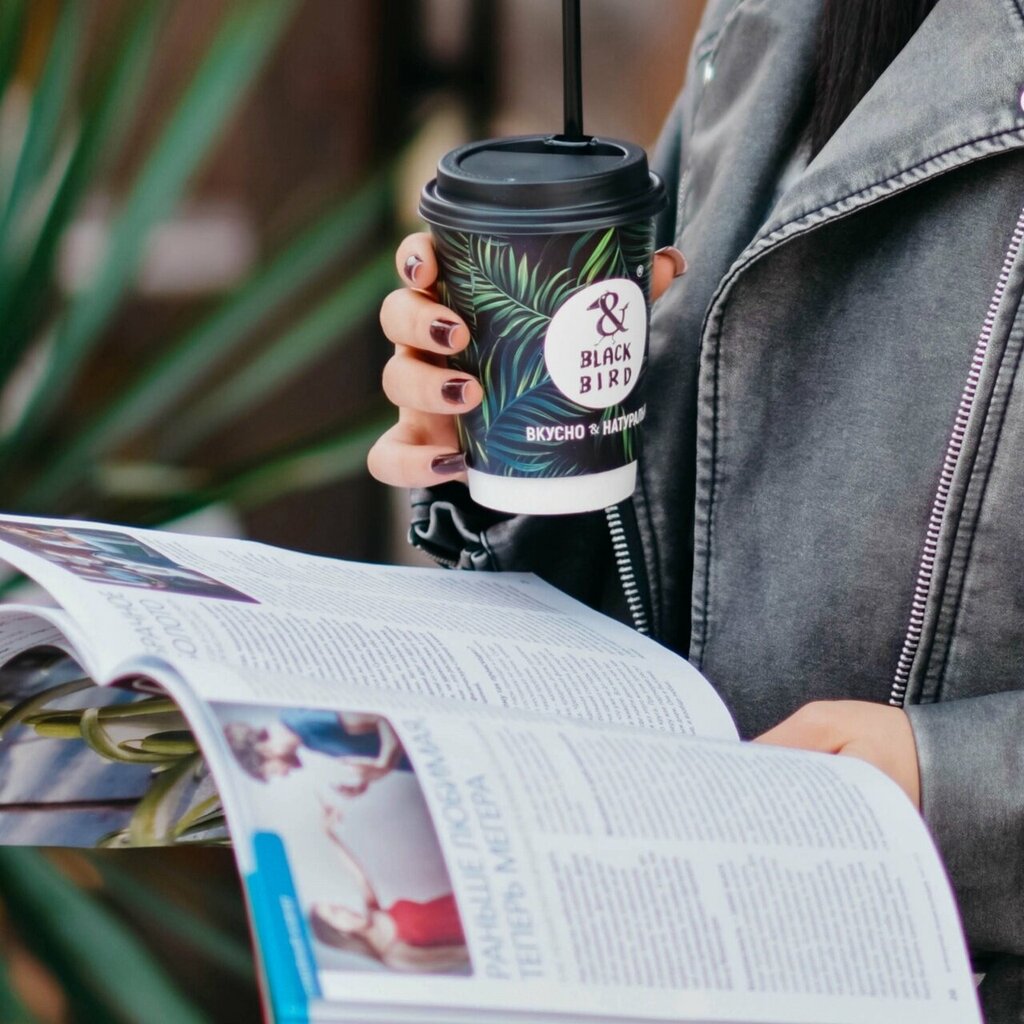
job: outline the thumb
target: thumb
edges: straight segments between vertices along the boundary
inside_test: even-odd
[[[667,246],[658,250],[654,255],[651,294],[651,301],[655,301],[663,294],[674,279],[683,275],[687,268],[687,262],[681,251],[673,246]]]

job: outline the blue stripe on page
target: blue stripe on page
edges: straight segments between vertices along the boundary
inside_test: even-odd
[[[283,842],[275,832],[257,832],[251,837],[256,868],[246,880],[253,913],[255,928],[276,1019],[294,1024],[308,1024],[308,1001],[320,998],[321,994],[315,962]]]

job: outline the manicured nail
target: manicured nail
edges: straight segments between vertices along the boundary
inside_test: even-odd
[[[451,349],[453,346],[453,335],[459,324],[453,321],[445,319],[437,319],[431,322],[429,329],[430,338],[435,343],[443,347]]]
[[[688,264],[686,259],[682,252],[677,248],[673,246],[666,246],[657,250],[655,255],[660,255],[667,256],[671,259],[673,266],[673,278],[677,278],[681,276],[686,272]]]
[[[460,452],[437,456],[432,459],[431,466],[432,471],[440,475],[455,475],[462,472],[466,469],[466,463],[464,454]]]
[[[462,379],[452,379],[445,382],[441,388],[441,394],[444,400],[449,403],[458,405],[465,404],[466,398],[466,390],[470,382],[469,379],[464,378]]]
[[[415,254],[411,254],[406,260],[403,266],[403,271],[405,276],[411,283],[415,284],[417,280],[417,276],[424,262],[422,258]]]

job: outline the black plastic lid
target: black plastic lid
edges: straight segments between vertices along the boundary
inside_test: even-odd
[[[420,201],[420,214],[428,223],[458,230],[509,234],[567,232],[643,220],[663,209],[666,192],[660,178],[649,170],[645,151],[632,143],[594,138],[577,143],[550,136],[524,136],[474,142],[450,151],[439,161],[437,177],[425,186]]]

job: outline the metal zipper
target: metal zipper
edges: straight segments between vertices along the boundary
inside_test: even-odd
[[[1024,208],[1020,213],[978,338],[943,462],[938,485],[930,514],[911,606],[908,626],[897,664],[889,700],[890,705],[903,708],[912,668],[922,639],[927,601],[933,578],[940,534],[956,469],[962,450],[967,427],[976,397],[981,372],[993,334],[995,321],[1004,297],[1012,268],[1024,246]]]
[[[634,565],[631,551],[619,506],[615,505],[605,509],[616,566],[629,612],[637,632],[646,635],[650,634],[650,627]]]

